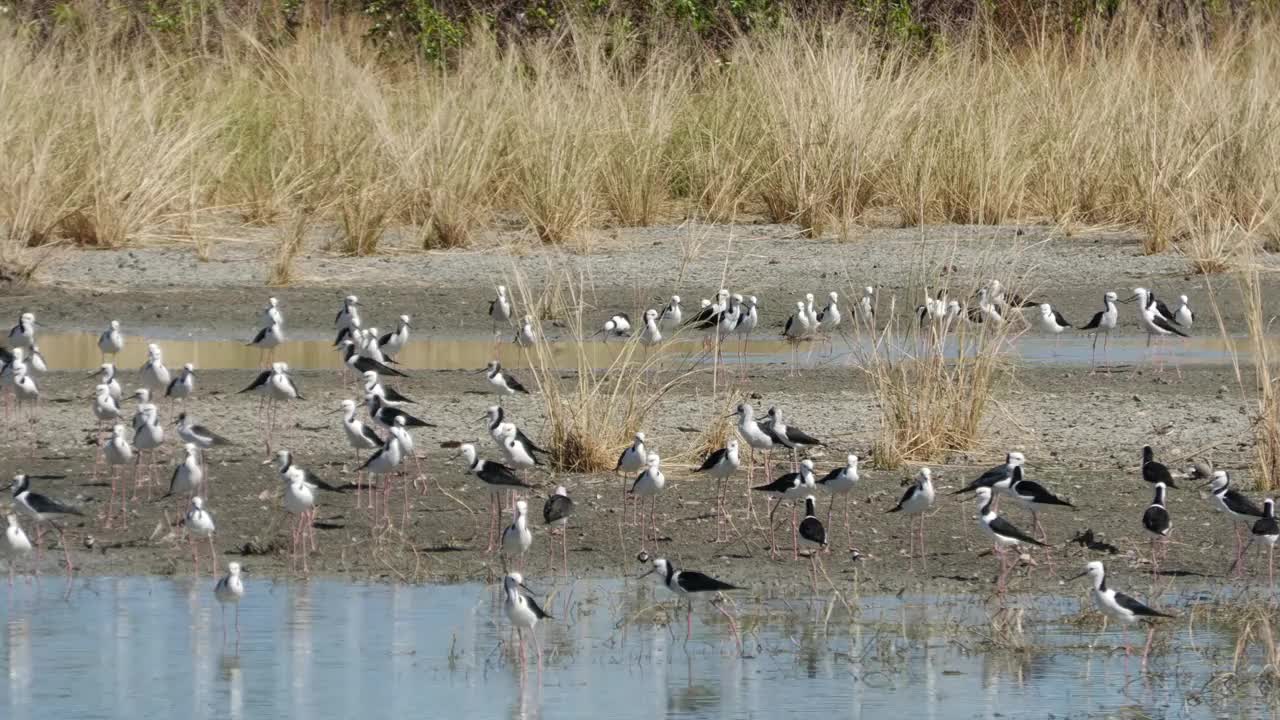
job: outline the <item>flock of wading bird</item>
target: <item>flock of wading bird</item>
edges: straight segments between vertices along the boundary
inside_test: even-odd
[[[393,491],[398,483],[403,494],[402,523],[406,523],[413,495],[429,489],[419,466],[409,479],[407,465],[418,463],[412,431],[433,426],[404,409],[415,402],[382,382],[382,377],[407,377],[394,358],[410,343],[411,316],[401,315],[393,332],[363,326],[358,297],[346,296],[334,320],[343,365],[362,380],[363,406],[350,398],[340,404],[342,433],[359,460],[355,483],[335,487],[299,465],[289,450],[276,450],[274,460],[283,488],[282,509],[292,517],[291,566],[307,572],[308,554],[317,548],[314,523],[318,492],[355,492],[355,506],[369,509],[375,530],[391,528]],[[774,499],[768,522],[771,557],[778,558],[773,518],[782,503],[791,503],[791,557],[806,546],[815,595],[837,496],[844,496],[844,524],[852,545],[847,500],[859,481],[857,454],[819,478],[813,460],[799,454],[824,442],[787,422],[775,406],[758,419],[751,404],[741,404],[735,412],[737,435],[692,471],[716,479],[717,542],[729,540],[734,523],[726,483],[742,471],[741,443],[749,449],[744,515],[754,518],[753,492]],[[175,375],[166,367],[160,347],[150,343],[146,362],[140,368],[129,437],[115,359],[127,342],[119,322],[113,319],[97,341],[103,357],[91,408],[99,430],[94,475],[105,465],[111,472],[111,496],[97,520],[106,529],[128,524],[130,495],[136,504],[140,488],[155,493],[157,455],[168,438],[156,399],[187,402],[196,395],[196,368],[189,362]],[[490,491],[488,552],[500,551],[507,574],[502,581],[507,615],[522,634],[547,616],[523,582],[523,558],[534,543],[524,493],[533,489],[521,472],[546,464],[548,453],[512,422],[500,404],[486,409],[485,425],[503,460],[484,460],[473,443],[454,444],[470,473]],[[1045,509],[1074,506],[1025,475],[1023,454],[1016,452],[955,493],[976,495],[979,528],[991,540],[998,560],[997,592],[1003,594],[1020,545],[1051,548],[1038,514]],[[685,330],[709,333],[718,344],[736,336],[745,342],[759,325],[757,298],[721,291],[687,316],[677,295],[663,309],[647,309],[638,328],[624,312],[610,315],[597,333],[605,338],[632,338],[646,346],[662,343],[664,334]],[[214,516],[206,505],[210,479],[204,453],[233,444],[183,411],[173,423],[184,453],[170,474],[165,494],[186,500],[186,513],[178,522],[188,539],[196,572],[201,568],[199,544],[208,543],[211,570],[218,565]],[[960,321],[997,326],[1024,308],[1036,309],[1034,321],[1042,331],[1057,336],[1073,327],[1051,304],[1030,302],[990,280],[967,307],[939,292],[915,308],[920,325],[943,337]],[[279,403],[305,400],[286,363],[272,360],[276,349],[286,341],[284,315],[276,298],[270,298],[249,345],[262,351],[265,368],[241,392],[259,395],[259,418],[270,453]],[[33,545],[15,514],[9,512],[3,550],[9,564],[11,585],[17,564],[36,550],[36,569],[46,527],[59,535],[69,576],[74,570],[60,518],[83,515],[79,508],[32,490],[34,476],[18,474],[11,485],[14,507],[36,527]],[[659,539],[655,508],[666,483],[660,460],[640,432],[620,454],[614,471],[624,475],[620,524],[631,498],[644,561]],[[25,312],[10,332],[0,360],[6,410],[36,412],[41,391],[34,378],[50,367],[38,348],[35,315]],[[1244,521],[1253,521],[1249,532],[1271,552],[1280,535],[1271,498],[1260,507],[1232,487],[1228,472],[1197,465],[1184,476],[1209,482],[1211,505],[1231,519],[1236,529],[1235,572],[1244,571]],[[1120,321],[1117,303],[1137,301],[1139,326],[1151,339],[1187,335],[1195,319],[1185,295],[1172,310],[1143,287],[1125,301],[1105,292],[1102,308],[1080,329],[1103,341],[1104,365],[1108,336]],[[1156,492],[1141,521],[1152,537],[1151,562],[1154,574],[1167,551],[1172,522],[1165,502],[1175,476],[1144,447],[1142,474]],[[925,514],[937,501],[930,468],[923,467],[891,512],[912,516],[908,557],[926,562]],[[805,295],[781,330],[784,338],[798,342],[830,335],[843,322],[838,293],[830,292],[827,306],[815,310],[813,294]],[[1092,579],[1094,599],[1107,618],[1125,622],[1167,616],[1109,587],[1101,562],[1090,562],[1084,574]],[[657,557],[649,573],[682,599],[740,589]],[[544,500],[543,521],[559,539],[562,566],[568,571],[566,526],[576,508],[567,488],[560,486]],[[499,398],[530,391],[495,359],[482,371]],[[792,470],[762,485],[754,485],[755,452],[765,454],[764,471],[771,469],[773,451],[790,452]],[[232,562],[214,590],[220,604],[237,604],[244,594],[240,564]],[[502,285],[486,310],[496,335],[513,320],[513,303]],[[1001,496],[1030,512],[1036,535],[1025,533],[996,512]],[[875,328],[875,289],[868,287],[850,313],[852,321]],[[541,341],[532,317],[526,314],[515,326],[514,344],[527,347]],[[824,522],[817,516],[818,489],[832,496]],[[635,507],[649,499],[648,520],[637,522]],[[510,508],[511,524],[499,529],[503,504]],[[131,465],[132,480],[121,475]]]

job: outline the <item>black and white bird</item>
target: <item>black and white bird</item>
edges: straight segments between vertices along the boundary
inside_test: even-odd
[[[30,491],[31,477],[25,474],[18,474],[13,478],[10,488],[14,503],[22,512],[33,520],[36,530],[36,547],[40,548],[43,532],[43,528],[46,524],[54,528],[58,535],[64,550],[67,572],[72,573],[72,566],[64,533],[57,521],[66,516],[84,516],[80,510],[41,494]]]
[[[1125,594],[1108,587],[1103,563],[1098,560],[1087,563],[1085,571],[1071,579],[1088,576],[1093,584],[1092,597],[1096,606],[1104,615],[1103,633],[1109,620],[1115,620],[1126,625],[1141,620],[1154,620],[1173,616],[1156,610]],[[1149,652],[1155,627],[1150,627],[1146,647],[1143,654],[1144,661]],[[1126,655],[1130,653],[1130,647],[1126,644]]]
[[[1039,311],[1038,318],[1038,326],[1042,332],[1055,336],[1055,343],[1059,338],[1065,330],[1073,328],[1061,313],[1050,304],[1043,303],[1038,306]]]
[[[1104,302],[1102,310],[1094,314],[1088,323],[1077,329],[1091,333],[1093,337],[1091,352],[1091,367],[1096,359],[1097,340],[1100,334],[1103,338],[1103,364],[1107,365],[1107,352],[1109,335],[1116,327],[1119,315],[1117,304],[1118,295],[1112,291],[1107,291],[1103,298]]]
[[[912,516],[910,532],[912,540],[909,544],[908,555],[914,558],[916,532],[915,525],[918,519],[919,525],[920,556],[923,563],[927,558],[925,546],[925,514],[933,505],[936,497],[930,468],[922,467],[917,473],[914,483],[908,487],[895,507],[889,509],[886,513],[902,512]]]
[[[98,375],[98,382],[107,386],[112,397],[118,401],[122,398],[122,389],[116,377],[117,371],[114,363],[102,363],[98,372],[92,374],[89,376]]]
[[[645,443],[645,432],[636,432],[631,445],[626,448],[621,452],[614,469],[614,473],[621,473],[623,477],[621,489],[622,497],[622,515],[620,519],[620,523],[625,521],[626,510],[629,499],[634,499],[638,502],[638,498],[634,498],[628,491],[635,474],[646,468],[648,454]],[[637,505],[632,505],[633,523],[637,512]]]
[[[504,591],[504,612],[511,624],[516,629],[519,641],[519,652],[521,667],[527,662],[524,647],[524,634],[527,630],[532,637],[535,648],[537,667],[541,671],[541,649],[535,630],[536,624],[541,620],[551,620],[555,619],[538,605],[532,595],[532,591],[524,584],[522,574],[518,572],[511,572],[504,577],[503,585]]]
[[[187,533],[192,552],[192,557],[196,575],[200,575],[200,564],[196,547],[197,539],[208,539],[211,562],[210,567],[211,574],[216,571],[217,563],[217,556],[214,541],[216,527],[213,517],[204,507],[204,499],[198,495],[190,498],[190,506],[182,521],[183,526]]]
[[[334,325],[340,332],[333,346],[337,346],[344,336],[341,332],[359,328],[362,324],[359,313],[360,304],[357,296],[349,295],[344,298],[343,305],[335,316]]]
[[[603,334],[606,341],[610,338],[625,338],[630,334],[632,327],[631,321],[629,317],[626,313],[618,313],[611,316],[603,325],[601,329],[597,334]]]
[[[980,487],[975,490],[978,501],[979,526],[994,543],[994,552],[1000,558],[1001,566],[997,584],[999,593],[1004,593],[1006,576],[1013,565],[1008,561],[1008,550],[1024,543],[1044,547],[1050,546],[1023,532],[1001,517],[992,508],[992,489],[988,487]]]
[[[1154,311],[1156,315],[1172,323],[1176,323],[1173,311],[1162,301],[1157,299],[1154,289],[1144,289],[1147,296],[1142,305]],[[1135,288],[1135,296],[1129,300],[1139,299],[1136,297],[1138,290]]]
[[[183,460],[178,463],[171,475],[168,490],[161,498],[165,498],[176,495],[190,499],[201,491],[204,480],[204,473],[200,465],[198,454],[198,449],[193,443],[185,443],[184,448],[185,452]]]
[[[667,590],[688,603],[686,642],[691,637],[691,629],[692,600],[696,595],[739,590],[743,588],[718,580],[698,571],[686,570],[679,570],[669,561],[664,558],[657,558],[652,561],[652,568],[639,577],[643,578],[656,573],[657,579]],[[737,635],[736,624],[731,616],[717,604],[714,605],[730,622],[735,638]]]
[[[274,350],[285,341],[282,325],[275,323],[260,329],[246,345],[258,349],[264,358],[269,360],[274,357]]]
[[[639,342],[647,348],[654,345],[661,343],[663,339],[662,331],[658,321],[658,312],[651,308],[645,311],[643,318],[643,324],[639,334]]]
[[[490,301],[488,309],[488,315],[491,320],[493,333],[497,335],[499,323],[505,325],[509,323],[512,315],[512,307],[507,295],[507,290],[505,286],[498,285],[496,297]]]
[[[1188,296],[1184,295],[1179,295],[1180,305],[1174,310],[1172,318],[1174,322],[1184,329],[1189,329],[1193,326],[1194,320],[1194,313],[1188,302]]]
[[[410,338],[411,320],[409,315],[400,315],[396,331],[383,334],[377,341],[377,346],[384,358],[389,361],[401,352],[407,344]]]
[[[815,492],[817,485],[813,470],[814,462],[807,458],[801,463],[798,471],[784,474],[766,485],[751,487],[753,491],[765,493],[775,498],[775,503],[769,514],[771,557],[776,557],[776,544],[773,530],[774,526],[773,518],[783,501],[788,500],[798,502]],[[793,540],[793,559],[798,559],[797,523],[794,508],[791,521]]]
[[[669,302],[661,311],[658,321],[661,328],[665,330],[672,330],[679,327],[682,323],[683,319],[683,311],[680,295],[672,295]]]
[[[574,502],[569,496],[564,486],[558,486],[552,495],[548,497],[543,506],[543,519],[551,534],[560,536],[562,553],[562,566],[565,574],[568,575],[567,544],[567,523],[575,508]],[[553,556],[553,543],[547,542],[549,561]],[[548,563],[554,568],[554,562]]]
[[[483,371],[486,375],[489,384],[501,395],[513,395],[517,393],[530,394],[525,386],[503,369],[497,359],[489,362]]]
[[[1142,448],[1142,476],[1145,481],[1151,484],[1162,483],[1169,488],[1177,489],[1170,471],[1167,466],[1156,461],[1152,447],[1148,445]]]
[[[1139,300],[1139,325],[1146,332],[1148,340],[1147,344],[1149,348],[1153,339],[1168,337],[1174,335],[1185,338],[1190,336],[1167,315],[1167,308],[1161,309],[1164,303],[1157,303],[1146,288],[1134,288],[1134,294],[1129,300]]]
[[[643,548],[646,538],[646,530],[651,531],[652,539],[656,546],[658,539],[658,530],[656,526],[656,507],[657,499],[664,489],[666,484],[666,478],[660,467],[660,457],[657,453],[649,452],[647,456],[645,469],[638,474],[632,484],[629,493],[637,498],[637,503],[643,516],[643,508],[641,504],[645,498],[650,498],[649,523],[641,525],[641,544]]]
[[[817,313],[816,318],[821,327],[826,331],[830,332],[840,325],[842,317],[839,307],[839,300],[837,291],[831,291],[829,294],[829,301],[827,305]]]
[[[386,429],[396,424],[397,418],[403,418],[405,426],[410,428],[429,427],[436,427],[436,425],[418,418],[398,408],[389,405],[378,395],[369,394],[365,396],[366,407],[372,420]]]
[[[1009,489],[1013,480],[1013,468],[1024,466],[1026,457],[1021,452],[1011,451],[1006,454],[1005,463],[989,469],[965,487],[950,494],[954,495],[973,492],[983,487],[1004,491]]]
[[[163,362],[163,354],[161,349],[156,343],[148,344],[148,358],[139,371],[143,385],[152,391],[157,393],[167,388],[171,380],[170,372]]]
[[[1166,506],[1166,484],[1158,481],[1155,485],[1155,493],[1152,502],[1143,513],[1142,522],[1145,529],[1152,535],[1151,548],[1152,576],[1158,574],[1159,563],[1167,552],[1169,538],[1172,528],[1171,518]]]
[[[267,305],[262,309],[259,315],[259,327],[267,327],[274,324],[284,327],[284,318],[279,306],[278,298],[269,296]]]
[[[301,481],[311,488],[333,493],[342,493],[345,489],[333,485],[322,479],[310,471],[296,464],[292,453],[287,450],[281,450],[276,453],[276,467],[281,479],[287,481]]]
[[[831,525],[836,496],[844,496],[844,523],[852,543],[852,532],[850,524],[848,511],[851,492],[856,486],[859,480],[858,464],[860,460],[856,454],[846,454],[846,465],[834,468],[826,475],[817,481],[817,484],[831,495],[828,514],[827,527]]]
[[[409,377],[406,373],[391,367],[383,362],[360,353],[355,341],[351,339],[344,339],[340,344],[342,349],[340,351],[344,364],[358,375],[371,371],[386,375],[400,377]]]
[[[875,289],[870,286],[863,287],[863,293],[858,305],[857,314],[860,318],[862,323],[870,327],[874,327],[875,321],[874,299]]]
[[[1274,589],[1274,548],[1280,537],[1280,525],[1277,521],[1275,514],[1275,504],[1272,498],[1264,499],[1263,516],[1254,523],[1251,529],[1252,540],[1261,540],[1267,547],[1269,574],[1269,582]]]
[[[184,412],[179,414],[176,421],[177,433],[184,442],[193,444],[203,451],[214,447],[235,445],[234,443],[203,425],[196,423],[194,418]]]
[[[36,323],[34,314],[29,312],[20,313],[18,323],[8,332],[7,344],[10,349],[23,348],[29,348],[35,344]]]
[[[1031,512],[1035,529],[1043,540],[1046,535],[1039,521],[1038,514],[1043,510],[1056,507],[1076,508],[1073,504],[1059,498],[1042,485],[1033,481],[1024,478],[1024,470],[1022,466],[1015,466],[1012,471],[1011,483],[1007,493],[1013,498],[1014,502]]]
[[[828,538],[827,531],[822,522],[816,517],[816,501],[814,496],[810,495],[805,497],[805,514],[798,528],[798,536],[801,543],[805,546],[811,548],[809,555],[812,579],[812,587],[815,598],[818,593],[817,582],[821,551],[825,550],[828,546]]]
[[[221,607],[222,615],[223,639],[224,646],[226,641],[226,605],[235,605],[235,629],[238,647],[240,633],[239,624],[239,604],[245,593],[245,586],[241,577],[242,567],[238,562],[231,562],[227,564],[228,573],[215,583],[214,596]]]
[[[532,533],[528,526],[528,503],[522,499],[516,502],[514,507],[512,523],[503,530],[501,538],[502,557],[504,565],[510,562],[514,562],[518,569],[523,570],[523,561],[524,555],[532,545]]]
[[[1209,500],[1211,507],[1225,514],[1232,519],[1236,542],[1234,567],[1239,575],[1243,570],[1242,560],[1244,545],[1242,533],[1242,524],[1263,516],[1263,512],[1251,499],[1232,488],[1229,474],[1223,470],[1214,470],[1210,484],[1211,493]]]
[[[521,430],[512,423],[507,421],[507,414],[501,406],[494,405],[488,407],[485,415],[480,418],[486,420],[486,425],[490,435],[496,444],[502,447],[507,433],[505,426],[515,427],[515,440],[532,456],[541,464],[541,460],[536,456],[545,456],[550,454],[536,444]],[[639,466],[634,469],[638,470]]]
[[[771,407],[767,413],[767,422],[760,424],[763,431],[769,434],[775,445],[793,450],[793,460],[796,451],[801,448],[822,446],[823,442],[798,428],[785,424],[780,410],[776,407]]]
[[[513,339],[513,343],[521,347],[527,348],[535,345],[537,341],[537,332],[534,326],[533,317],[530,315],[525,315],[522,320],[521,326],[517,330]]]
[[[459,451],[467,465],[467,472],[479,479],[490,491],[490,511],[489,544],[485,552],[492,552],[495,546],[500,514],[499,505],[499,497],[502,492],[532,489],[511,468],[503,464],[479,458],[478,454],[474,445],[467,443],[460,446]]]
[[[105,359],[107,355],[112,355],[114,360],[123,349],[125,344],[125,340],[123,335],[120,330],[121,326],[119,320],[111,320],[108,329],[103,332],[98,338],[97,345],[101,353],[103,362],[105,365]]]
[[[364,393],[380,396],[384,404],[394,407],[404,404],[416,404],[413,400],[381,382],[380,377],[376,371],[370,370],[362,374],[364,381]]]
[[[725,537],[725,524],[731,521],[727,505],[725,481],[733,476],[740,467],[739,444],[738,439],[731,439],[725,447],[712,452],[693,473],[704,473],[716,479],[716,497],[715,502],[717,521],[716,542],[721,542]]]
[[[684,321],[683,326],[697,330],[710,330],[719,326],[720,314],[728,308],[730,294],[728,290],[722,288],[717,293],[716,300],[706,305],[691,317]]]
[[[170,382],[165,391],[165,397],[177,399],[185,399],[190,397],[194,394],[195,384],[195,376],[194,365],[191,363],[185,363],[179,374]]]

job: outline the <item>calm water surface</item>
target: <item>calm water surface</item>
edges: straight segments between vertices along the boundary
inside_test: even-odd
[[[975,598],[861,598],[857,620],[832,619],[824,625],[825,608],[783,599],[745,600],[738,613],[746,632],[746,657],[739,657],[723,619],[705,604],[695,610],[692,641],[685,643],[683,615],[666,625],[652,607],[661,597],[646,583],[600,580],[534,588],[548,593],[545,605],[559,620],[539,627],[545,657],[541,676],[533,663],[520,671],[494,586],[361,585],[335,581],[275,582],[251,578],[241,612],[242,640],[223,643],[221,617],[208,579],[79,578],[64,598],[61,580],[47,577],[37,586],[0,587],[4,626],[0,717],[20,720],[59,718],[544,718],[769,718],[805,715],[833,718],[1068,717],[1270,717],[1274,712],[1254,688],[1223,695],[1204,691],[1215,666],[1229,661],[1235,640],[1202,628],[1169,627],[1167,646],[1144,675],[1138,661],[1110,651],[1124,636],[1110,631],[1091,652],[1092,631],[1082,634],[1062,620],[1080,609],[1076,599],[1022,598],[1023,622],[1035,651],[992,650],[982,639],[990,625],[986,607]]]

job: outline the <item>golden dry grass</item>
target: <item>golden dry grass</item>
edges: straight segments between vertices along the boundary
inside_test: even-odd
[[[274,223],[301,211],[342,230],[342,252],[372,253],[390,226],[415,227],[427,248],[469,245],[497,213],[523,216],[532,242],[579,243],[602,225],[656,223],[700,212],[720,222],[751,214],[796,224],[810,236],[844,231],[870,208],[892,208],[907,223],[998,223],[1031,219],[1138,227],[1147,253],[1179,247],[1202,272],[1215,270],[1237,236],[1203,229],[1241,227],[1271,238],[1280,190],[1280,96],[1280,19],[1217,27],[1211,36],[1161,32],[1149,23],[1120,21],[1006,43],[998,32],[968,31],[927,53],[907,43],[897,47],[850,25],[789,22],[732,41],[714,52],[690,37],[648,37],[613,26],[578,24],[555,36],[501,45],[481,27],[445,69],[371,47],[358,20],[305,25],[288,40],[259,41],[250,30],[223,33],[210,50],[178,53],[154,43],[111,41],[120,28],[108,22],[78,42],[39,42],[0,20],[0,217],[7,258],[29,243],[59,238],[112,248],[158,232],[165,223],[213,208],[236,208],[247,222]]]

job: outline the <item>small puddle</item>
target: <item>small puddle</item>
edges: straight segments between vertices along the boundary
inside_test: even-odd
[[[123,370],[138,367],[145,361],[147,342],[154,342],[162,348],[167,366],[175,369],[188,361],[203,369],[250,369],[262,367],[260,351],[236,340],[160,338],[129,337],[117,363]],[[479,369],[496,356],[507,365],[524,366],[524,351],[508,342],[496,344],[491,340],[443,338],[410,342],[396,358],[405,370],[456,370]],[[1230,349],[1238,353],[1242,362],[1249,362],[1253,356],[1246,337],[1233,338],[1230,344],[1216,336],[1165,341],[1158,355],[1168,364],[1173,358],[1183,365],[1230,363]],[[1041,364],[1084,367],[1091,363],[1091,340],[1080,336],[1055,340],[1035,335],[1024,335],[1014,342],[1014,350],[1023,361]],[[99,366],[101,358],[94,333],[40,335],[38,344],[51,370],[89,370]],[[832,345],[814,343],[799,347],[800,366],[851,366],[870,353],[871,340],[837,337]],[[276,359],[286,362],[294,369],[339,369],[339,356],[329,340],[289,340],[276,350]],[[784,341],[757,339],[742,345],[736,342],[726,346],[723,357],[727,364],[790,364],[794,347]],[[1105,358],[1110,365],[1129,365],[1149,362],[1150,354],[1143,337],[1117,337],[1110,340]],[[663,357],[682,364],[709,363],[711,355],[699,339],[669,341],[662,346]],[[624,342],[591,341],[582,345],[593,368],[608,368],[624,350]],[[558,369],[577,369],[579,355],[572,341],[552,342],[552,359]],[[1269,340],[1272,352],[1280,358],[1280,337]],[[946,349],[949,356],[957,354],[954,341]],[[644,349],[635,349],[633,358],[644,358]],[[1104,353],[1099,345],[1096,359],[1101,364]]]
[[[725,619],[705,602],[695,602],[691,638],[686,643],[683,610],[664,623],[655,603],[674,609],[676,600],[647,581],[527,579],[554,619],[538,624],[543,666],[523,672],[495,585],[365,585],[330,580],[284,583],[249,576],[240,612],[241,639],[222,640],[223,620],[208,578],[119,577],[78,579],[65,598],[56,578],[8,590],[1,663],[0,704],[7,720],[65,717],[171,717],[176,707],[190,719],[292,717],[325,720],[358,717],[556,718],[887,717],[1007,717],[1084,716],[1174,716],[1198,704],[1220,716],[1264,716],[1272,710],[1252,680],[1215,690],[1214,673],[1233,669],[1234,632],[1219,626],[1172,621],[1162,626],[1149,670],[1114,647],[1145,640],[1143,629],[1079,630],[1067,620],[1079,607],[1078,597],[1011,596],[1003,617],[1024,628],[1024,647],[993,647],[989,599],[972,596],[876,596],[852,598],[857,615],[794,597],[761,598],[734,592],[738,624],[745,630],[745,657],[738,656]],[[1239,658],[1240,680],[1266,662],[1252,650]],[[1185,609],[1186,593],[1161,597],[1161,607]],[[846,592],[853,582],[832,570]]]

